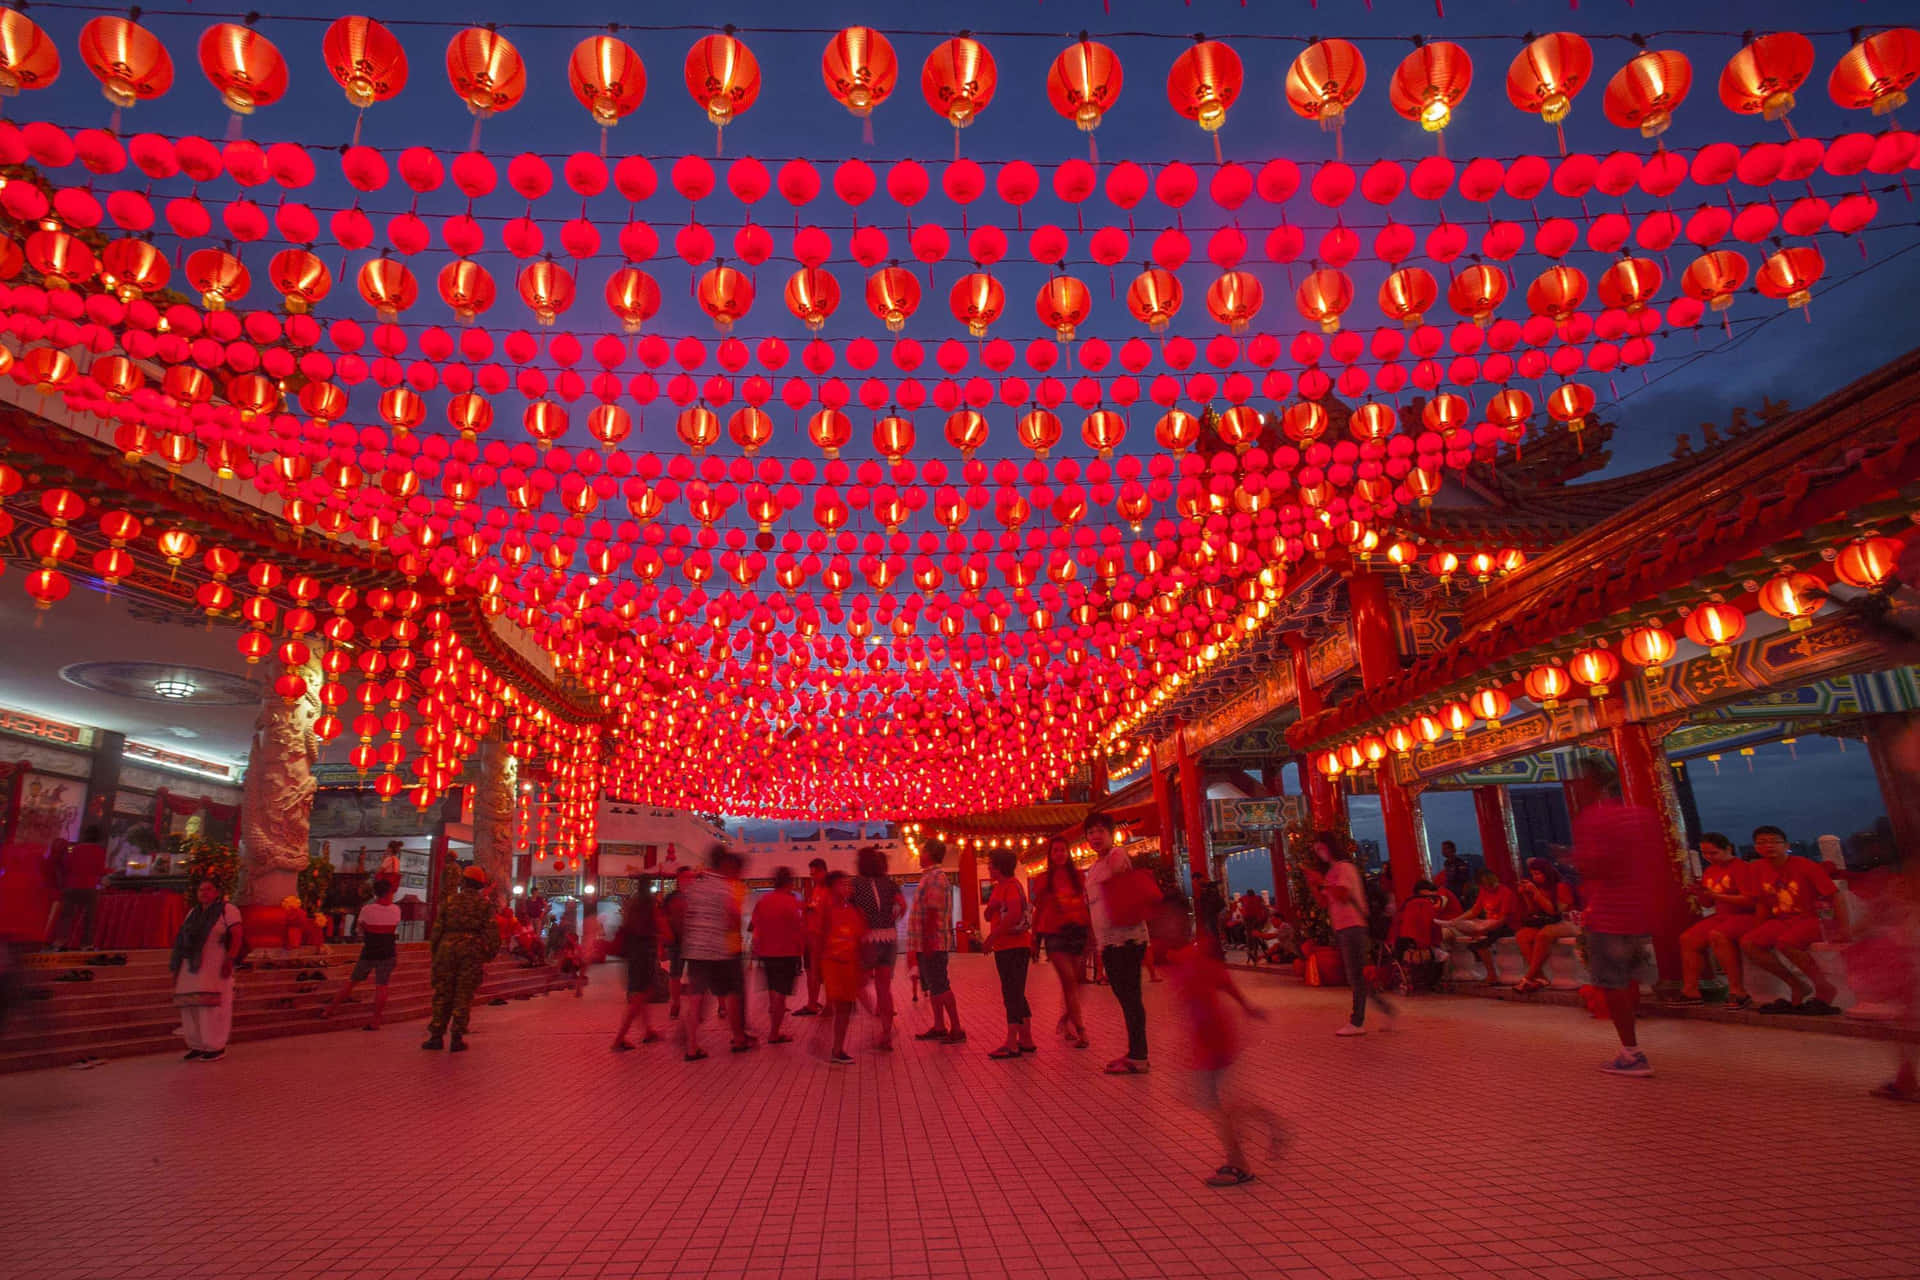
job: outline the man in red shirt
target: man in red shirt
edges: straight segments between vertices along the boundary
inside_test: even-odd
[[[1582,780],[1598,798],[1580,810],[1573,822],[1573,861],[1580,872],[1586,904],[1583,917],[1590,981],[1600,990],[1620,1041],[1620,1051],[1602,1070],[1612,1075],[1650,1077],[1654,1072],[1637,1044],[1636,1015],[1639,990],[1638,972],[1646,960],[1658,910],[1662,876],[1668,875],[1668,837],[1659,815],[1646,806],[1626,804],[1620,796],[1617,780],[1603,767],[1589,760],[1582,766]]]
[[[1754,865],[1753,894],[1757,902],[1759,922],[1740,940],[1746,959],[1788,986],[1791,997],[1778,999],[1760,1007],[1759,1012],[1831,1016],[1841,1011],[1832,1003],[1838,991],[1810,956],[1810,947],[1822,938],[1817,909],[1822,902],[1834,904],[1838,926],[1844,934],[1846,922],[1834,882],[1821,864],[1792,854],[1785,832],[1771,825],[1755,828],[1753,839],[1760,861]]]
[[[1737,856],[1731,838],[1714,831],[1700,836],[1700,853],[1706,865],[1699,882],[1689,888],[1690,897],[1710,911],[1680,935],[1683,973],[1682,992],[1676,1003],[1693,1005],[1703,1003],[1699,987],[1710,948],[1729,984],[1728,1008],[1746,1008],[1752,1003],[1744,988],[1740,942],[1759,922],[1755,909],[1754,867]]]
[[[816,857],[809,862],[810,882],[804,900],[804,921],[806,933],[804,958],[807,978],[807,1002],[793,1016],[818,1016],[823,1010],[821,999],[823,981],[824,951],[829,925],[835,904],[832,892],[826,885],[828,870],[824,859]]]
[[[89,825],[82,831],[79,843],[68,845],[61,862],[59,879],[60,897],[49,925],[47,937],[49,949],[58,949],[63,945],[71,949],[84,949],[91,944],[99,886],[107,872],[108,856],[99,825]]]

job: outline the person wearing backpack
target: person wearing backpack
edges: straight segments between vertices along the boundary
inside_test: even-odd
[[[1031,1031],[1031,1010],[1024,991],[1032,958],[1032,914],[1028,895],[1016,878],[1016,857],[1011,849],[1000,849],[990,856],[990,868],[994,886],[983,915],[991,927],[984,946],[994,957],[1006,1011],[1008,1030],[1004,1044],[987,1055],[994,1060],[1008,1060],[1038,1051]]]
[[[1106,1074],[1142,1074],[1148,1070],[1145,1008],[1141,992],[1141,971],[1148,952],[1149,932],[1145,919],[1160,896],[1148,872],[1135,870],[1128,855],[1114,844],[1114,823],[1106,814],[1094,814],[1085,819],[1084,833],[1096,857],[1084,876],[1091,914],[1109,984],[1122,1010],[1128,1041],[1127,1053],[1105,1065]]]

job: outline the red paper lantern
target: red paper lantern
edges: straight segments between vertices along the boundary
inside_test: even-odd
[[[600,404],[590,411],[586,424],[588,432],[605,450],[611,450],[627,438],[632,429],[632,417],[625,408],[617,404]]]
[[[828,93],[857,118],[865,119],[892,94],[898,79],[898,60],[892,45],[883,34],[869,27],[851,25],[830,38],[823,55],[822,70]]]
[[[1126,303],[1134,317],[1155,333],[1164,332],[1180,309],[1184,293],[1177,276],[1159,267],[1147,267],[1129,286]]]
[[[728,435],[746,454],[751,455],[770,441],[773,433],[773,424],[769,415],[759,408],[750,405],[740,408],[731,415],[728,422]]]
[[[1248,271],[1234,270],[1224,273],[1208,290],[1207,307],[1214,320],[1236,334],[1244,333],[1261,310],[1264,300],[1263,289],[1257,277]]]
[[[219,91],[226,106],[237,115],[251,114],[257,107],[270,105],[284,95],[289,79],[286,62],[276,46],[249,26],[221,22],[207,29],[200,40],[198,52],[201,68],[211,84]]]
[[[884,323],[889,332],[899,332],[918,307],[920,299],[920,285],[913,273],[895,264],[876,271],[869,279],[866,290],[867,305],[874,315]]]
[[[512,109],[524,95],[526,87],[526,68],[522,56],[513,44],[495,31],[484,27],[471,27],[456,33],[447,47],[446,64],[450,85],[472,115],[483,118]]]
[[[1804,308],[1811,301],[1811,290],[1824,274],[1824,258],[1818,249],[1810,245],[1796,245],[1780,249],[1766,259],[1755,274],[1755,288],[1765,296],[1785,302],[1789,308]]]
[[[1457,313],[1484,329],[1506,296],[1508,287],[1505,274],[1493,265],[1475,263],[1454,277],[1448,288],[1449,305]]]
[[[1775,576],[1762,585],[1758,593],[1758,601],[1764,611],[1789,623],[1789,630],[1797,632],[1810,626],[1812,617],[1827,602],[1826,586],[1815,576],[1801,572],[1786,572]]]
[[[1689,297],[1707,304],[1715,311],[1724,311],[1730,307],[1734,296],[1746,281],[1749,269],[1745,256],[1733,250],[1718,250],[1702,254],[1687,266],[1681,278],[1682,291]]]
[[[1281,415],[1282,432],[1290,439],[1298,443],[1307,443],[1320,439],[1326,432],[1330,424],[1330,418],[1326,409],[1318,401],[1298,401],[1288,407]]]
[[[45,88],[57,79],[60,69],[60,60],[57,45],[38,25],[23,13],[10,8],[0,11],[0,96],[11,96],[19,92]]]
[[[989,431],[988,423],[984,416],[970,409],[964,409],[955,412],[948,417],[944,427],[945,438],[950,445],[959,451],[964,459],[970,459],[976,450],[986,443]]]
[[[1618,659],[1608,650],[1601,648],[1586,648],[1574,653],[1569,662],[1569,669],[1574,679],[1587,687],[1589,695],[1597,698],[1606,696],[1610,686],[1618,677],[1620,667]]]
[[[461,257],[444,265],[438,276],[438,292],[460,321],[470,322],[491,308],[497,297],[497,288],[490,272],[480,264]]]
[[[994,277],[984,272],[972,272],[959,278],[950,292],[950,309],[954,317],[966,325],[969,334],[977,338],[985,336],[989,328],[1001,315],[1005,301],[1004,289]]]
[[[1578,269],[1560,264],[1555,264],[1548,267],[1536,278],[1527,291],[1527,304],[1533,313],[1551,318],[1556,324],[1564,322],[1576,311],[1584,300],[1588,287],[1585,274]]]
[[[1127,425],[1125,418],[1117,412],[1107,409],[1098,409],[1089,414],[1082,424],[1081,435],[1083,442],[1103,460],[1110,458],[1113,452],[1124,441]]]
[[[1540,116],[1546,123],[1559,124],[1570,111],[1572,100],[1589,81],[1593,62],[1591,49],[1586,40],[1572,32],[1554,32],[1533,40],[1526,45],[1510,65],[1507,81],[1508,98],[1519,110]]]
[[[1650,673],[1657,672],[1676,650],[1676,641],[1672,634],[1655,621],[1631,629],[1621,640],[1621,654],[1628,662],[1645,669]]]
[[[360,270],[357,286],[363,298],[382,320],[393,321],[417,300],[418,286],[413,274],[404,264],[384,256],[368,261]]]
[[[1829,79],[1829,94],[1840,107],[1851,109],[1870,109],[1875,116],[1885,115],[1906,105],[1906,91],[1920,75],[1920,32],[1910,27],[1893,28],[1862,39],[1846,52],[1836,65]]]
[[[604,127],[614,126],[642,104],[648,86],[643,60],[631,46],[611,35],[596,35],[581,41],[575,48],[569,61],[568,76],[575,97],[598,124]]]
[[[1408,329],[1419,328],[1425,321],[1425,314],[1438,299],[1438,285],[1431,273],[1420,267],[1404,267],[1394,271],[1383,282],[1378,295],[1378,304],[1383,314],[1398,321]]]
[[[1308,45],[1293,61],[1286,77],[1286,93],[1290,107],[1302,118],[1318,121],[1323,130],[1338,130],[1343,121],[1346,107],[1356,99],[1365,82],[1365,61],[1358,48],[1345,39],[1324,39]]]
[[[1042,324],[1054,332],[1057,340],[1062,343],[1074,341],[1076,327],[1084,323],[1090,313],[1091,305],[1089,292],[1084,284],[1071,276],[1060,275],[1050,278],[1040,289],[1036,299],[1036,311]]]
[[[1710,602],[1696,608],[1688,614],[1684,629],[1687,637],[1695,643],[1710,650],[1713,656],[1724,657],[1730,653],[1732,644],[1743,634],[1745,627],[1745,616],[1739,609],[1724,603]]]
[[[1892,539],[1883,537],[1869,537],[1852,541],[1840,549],[1834,561],[1836,575],[1843,583],[1865,590],[1877,590],[1892,580],[1901,554],[1900,544]]]
[[[28,236],[25,252],[26,259],[42,277],[42,281],[49,289],[64,290],[91,280],[98,268],[92,252],[81,239],[63,230],[48,230],[43,228]]]
[[[1580,383],[1569,382],[1556,387],[1547,397],[1547,410],[1550,417],[1563,424],[1571,431],[1577,433],[1583,431],[1595,406],[1595,396],[1591,389]]]
[[[1303,317],[1317,324],[1323,333],[1331,334],[1339,331],[1341,317],[1350,305],[1353,297],[1352,282],[1345,273],[1336,269],[1322,268],[1307,274],[1296,291],[1297,308]]]
[[[750,311],[754,297],[754,288],[748,276],[722,263],[709,270],[701,277],[697,290],[697,298],[702,308],[714,321],[722,333],[730,331],[734,323]]]
[[[1673,50],[1643,50],[1622,67],[1610,80],[1604,97],[1603,110],[1609,121],[1621,128],[1637,128],[1643,137],[1652,138],[1666,131],[1671,122],[1671,114],[1685,99],[1691,87],[1691,65],[1685,55]]]
[[[224,250],[208,248],[197,250],[189,256],[186,263],[186,277],[200,294],[203,305],[213,311],[225,310],[230,303],[243,299],[250,288],[250,275],[237,258]]]
[[[1398,424],[1397,417],[1392,409],[1385,405],[1372,401],[1366,401],[1350,415],[1348,425],[1349,433],[1354,439],[1364,442],[1384,440],[1395,432]]]
[[[1554,664],[1542,664],[1529,671],[1523,682],[1527,695],[1545,709],[1553,709],[1572,687],[1572,680],[1566,669]]]
[[[790,277],[785,290],[786,304],[795,317],[801,320],[809,331],[819,331],[839,306],[840,292],[837,282],[830,272],[817,267],[802,267]]]
[[[703,405],[693,405],[681,411],[676,420],[676,434],[697,457],[720,438],[720,425],[717,415]]]
[[[1805,36],[1795,32],[1776,32],[1755,37],[1734,54],[1723,71],[1718,87],[1721,101],[1730,110],[1740,114],[1760,114],[1766,121],[1778,121],[1795,106],[1795,94],[1810,73],[1816,56],[1813,45]]]
[[[1663,281],[1663,274],[1658,264],[1650,259],[1624,257],[1614,262],[1600,278],[1596,287],[1599,298],[1605,306],[1636,314],[1644,310],[1656,297]]]
[[[698,40],[690,49],[685,65],[685,83],[690,96],[706,111],[709,121],[718,127],[723,127],[748,110],[756,101],[761,85],[761,75],[756,58],[743,42],[729,33],[715,33]]]
[[[1534,411],[1534,404],[1530,394],[1517,388],[1509,387],[1497,393],[1489,399],[1486,412],[1488,421],[1514,440],[1524,433]]]
[[[517,289],[523,301],[534,314],[538,323],[543,326],[550,326],[572,305],[576,292],[575,282],[571,273],[550,259],[543,259],[524,266],[517,279]]]
[[[621,320],[623,332],[631,334],[640,332],[645,323],[657,313],[661,304],[661,295],[657,283],[646,271],[629,266],[615,271],[609,279],[605,289],[606,303],[615,316]]]
[[[1389,85],[1389,100],[1395,111],[1408,121],[1417,121],[1426,132],[1439,132],[1449,123],[1452,109],[1462,100],[1470,85],[1472,76],[1471,58],[1463,48],[1450,42],[1421,43],[1398,65]]]
[[[1096,130],[1105,113],[1117,99],[1123,81],[1121,61],[1108,46],[1082,38],[1060,52],[1051,64],[1047,79],[1048,101],[1059,115],[1074,122],[1081,131],[1090,133]]]
[[[82,62],[100,80],[104,96],[117,107],[125,108],[161,97],[172,85],[174,72],[169,54],[160,39],[138,23],[118,15],[92,18],[82,29],[78,42]]]
[[[341,86],[349,102],[362,109],[395,97],[406,85],[408,66],[404,48],[390,30],[376,20],[361,16],[344,16],[332,23],[323,37],[321,51],[330,73]]]
[[[923,95],[930,108],[945,118],[957,129],[966,127],[990,104],[997,86],[997,68],[992,56],[980,42],[966,37],[956,37],[940,42],[929,54],[923,66],[922,81]]]
[[[1204,132],[1216,132],[1223,126],[1228,112],[1241,91],[1244,75],[1240,57],[1227,45],[1218,41],[1200,41],[1177,57],[1169,72],[1167,89],[1170,103],[1181,116],[1196,123]]]
[[[290,315],[306,314],[329,294],[333,283],[330,271],[316,254],[300,249],[288,249],[276,254],[269,264],[269,279],[275,289],[283,295],[283,310]]]
[[[1468,700],[1469,707],[1476,716],[1491,723],[1498,723],[1511,708],[1511,698],[1502,690],[1495,687],[1486,687],[1474,692]]]
[[[1045,409],[1036,409],[1020,417],[1016,424],[1016,434],[1021,444],[1033,451],[1037,458],[1046,459],[1049,451],[1063,436],[1063,425],[1056,415]]]

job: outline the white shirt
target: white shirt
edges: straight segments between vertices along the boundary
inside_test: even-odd
[[[1144,923],[1119,927],[1113,923],[1106,904],[1106,885],[1109,880],[1132,870],[1131,860],[1122,849],[1116,848],[1088,868],[1085,877],[1089,907],[1096,936],[1103,946],[1121,945],[1130,942],[1148,942],[1150,933]]]
[[[370,929],[378,931],[390,931],[396,929],[402,918],[401,908],[395,903],[382,904],[376,900],[363,906],[358,913],[356,931],[365,933]]]

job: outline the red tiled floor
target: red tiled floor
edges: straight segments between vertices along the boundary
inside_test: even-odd
[[[1326,1277],[1913,1276],[1920,1223],[1920,1110],[1866,1098],[1889,1064],[1884,1044],[1669,1020],[1645,1029],[1658,1078],[1619,1081],[1594,1070],[1611,1049],[1608,1029],[1576,1012],[1461,999],[1415,1003],[1398,1034],[1336,1040],[1346,996],[1241,976],[1269,1014],[1240,1069],[1247,1093],[1286,1118],[1291,1143],[1252,1186],[1219,1192],[1198,1182],[1220,1159],[1210,1125],[1191,1107],[1186,1055],[1162,985],[1148,987],[1154,1074],[1108,1079],[1097,1068],[1119,1048],[1119,1016],[1106,989],[1086,992],[1096,1048],[1079,1053],[1044,1035],[1038,1056],[1005,1065],[984,1058],[1002,1028],[992,971],[976,957],[957,957],[953,969],[973,1042],[961,1049],[913,1043],[842,1070],[825,1066],[825,1028],[805,1021],[797,1043],[687,1066],[666,1043],[624,1056],[608,1053],[621,974],[603,968],[585,1001],[563,997],[476,1011],[474,1050],[461,1058],[419,1052],[417,1026],[244,1045],[210,1067],[157,1058],[11,1077],[0,1091],[0,1219],[9,1223],[4,1274],[43,1277],[310,1277],[314,1280],[530,1280],[535,1277]],[[1050,1026],[1060,1004],[1049,974],[1030,984],[1039,1026]],[[926,1015],[906,1004],[910,1032]]]

